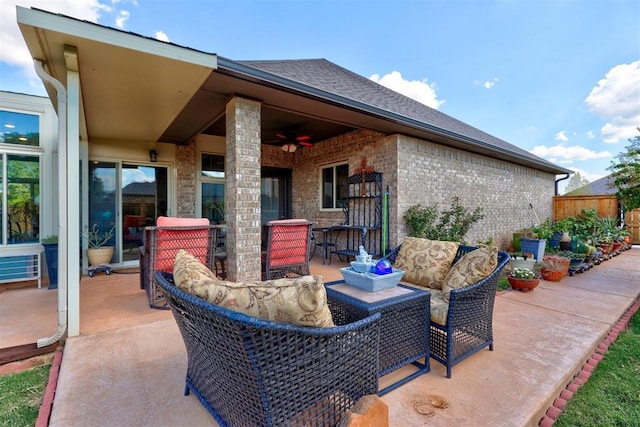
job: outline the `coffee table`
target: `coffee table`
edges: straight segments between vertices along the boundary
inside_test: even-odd
[[[326,283],[327,297],[343,311],[368,315],[378,312],[382,313],[380,333],[379,362],[379,378],[406,365],[412,364],[419,369],[411,373],[379,391],[378,395],[382,395],[429,371],[430,365],[430,292],[401,285],[376,292],[370,292],[348,285],[343,280]],[[419,361],[424,358],[424,363]]]

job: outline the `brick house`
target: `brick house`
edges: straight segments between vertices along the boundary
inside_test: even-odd
[[[68,234],[61,239],[60,281],[68,281],[69,336],[79,332],[79,277],[82,272],[72,254],[82,253],[75,231],[95,222],[116,226],[114,264],[135,265],[136,257],[123,249],[124,215],[144,216],[151,225],[159,215],[213,218],[213,203],[224,203],[227,225],[228,270],[231,281],[260,277],[262,226],[270,219],[285,217],[305,218],[323,225],[339,224],[345,219],[338,191],[344,177],[355,173],[364,163],[383,175],[383,187],[389,190],[388,245],[393,248],[407,234],[402,217],[408,207],[418,203],[447,205],[455,195],[470,209],[481,206],[486,217],[468,235],[470,241],[484,240],[491,235],[499,244],[506,245],[513,231],[535,222],[530,206],[542,217],[550,217],[558,179],[567,178],[570,171],[393,91],[324,59],[280,61],[237,61],[40,10],[17,7],[17,19],[24,38],[60,120],[57,168],[67,173],[41,178],[53,182],[59,197],[60,226]],[[155,182],[156,202],[137,204],[121,190],[132,182]],[[110,197],[96,197],[109,189]]]

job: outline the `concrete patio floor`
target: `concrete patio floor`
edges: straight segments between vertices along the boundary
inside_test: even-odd
[[[536,426],[554,401],[580,370],[609,331],[640,296],[640,248],[635,247],[583,273],[568,277],[557,283],[541,281],[540,287],[529,293],[510,291],[497,296],[494,314],[494,351],[483,350],[455,366],[451,380],[446,378],[443,366],[431,359],[431,371],[382,397],[389,407],[390,426]],[[193,395],[183,396],[186,367],[185,348],[171,312],[149,309],[136,274],[113,274],[81,278],[81,335],[66,340],[50,422],[51,426],[199,426],[217,425]],[[36,289],[7,290],[0,295],[0,319],[18,319],[26,313],[42,313],[11,328],[1,327],[0,337],[3,347],[26,343],[51,334],[55,328],[55,298],[52,291]],[[428,395],[439,395],[450,405],[428,417],[415,412],[413,405]],[[322,274],[327,282],[341,278],[338,268],[343,264],[335,262],[330,266],[322,266],[317,256],[312,265],[312,274]],[[393,380],[394,375],[403,374],[402,369],[381,379],[381,387]]]

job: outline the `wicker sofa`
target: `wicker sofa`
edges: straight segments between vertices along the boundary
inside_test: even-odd
[[[179,327],[186,347],[188,363],[186,377],[185,395],[192,391],[206,409],[220,425],[257,426],[294,425],[337,425],[362,396],[377,393],[378,355],[380,313],[357,319],[352,311],[344,311],[328,302],[335,327],[310,327],[265,320],[228,309],[186,292],[174,285],[172,273],[156,272],[156,282],[163,292]]]
[[[432,358],[446,366],[446,375],[450,378],[453,365],[486,347],[493,351],[493,310],[498,281],[501,272],[509,260],[509,255],[505,252],[490,248],[459,245],[454,242],[435,242],[424,239],[408,238],[402,244],[391,251],[386,257],[395,267],[406,271],[402,282],[411,286],[426,287],[431,291],[430,349]],[[401,248],[409,243],[418,249],[411,253]]]

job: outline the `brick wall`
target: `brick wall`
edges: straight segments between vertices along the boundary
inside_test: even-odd
[[[398,137],[398,212],[403,213],[409,207],[418,203],[425,205],[436,203],[445,208],[449,207],[452,196],[458,196],[462,205],[472,210],[478,206],[482,207],[485,217],[472,228],[467,238],[469,242],[474,243],[492,236],[496,245],[505,248],[511,240],[513,232],[521,228],[528,227],[552,215],[555,175],[516,165],[503,161],[443,146],[438,144],[405,137]],[[407,235],[403,221],[396,218],[398,236]]]
[[[406,236],[405,224],[402,216],[408,207],[419,203],[426,206],[437,202],[441,208],[449,208],[453,196],[459,196],[461,204],[472,210],[478,206],[482,207],[485,217],[471,229],[467,239],[471,244],[492,237],[495,243],[504,248],[508,245],[514,231],[538,222],[536,213],[540,221],[551,216],[555,176],[550,174],[502,161],[429,142],[397,135],[387,136],[373,131],[359,130],[315,144],[314,148],[302,148],[293,153],[284,153],[277,147],[263,147],[263,165],[293,168],[293,217],[307,218],[323,226],[339,224],[345,219],[342,211],[319,211],[320,185],[320,171],[324,166],[340,162],[349,162],[349,174],[355,173],[355,169],[360,166],[361,158],[366,156],[368,164],[384,174],[383,188],[389,187],[390,247],[394,246]]]
[[[176,201],[177,211],[174,216],[186,218],[191,218],[195,217],[195,197],[196,181],[195,144],[191,143],[186,146],[177,146],[176,155],[176,170],[177,174],[176,187],[179,191],[176,191],[177,197]]]

